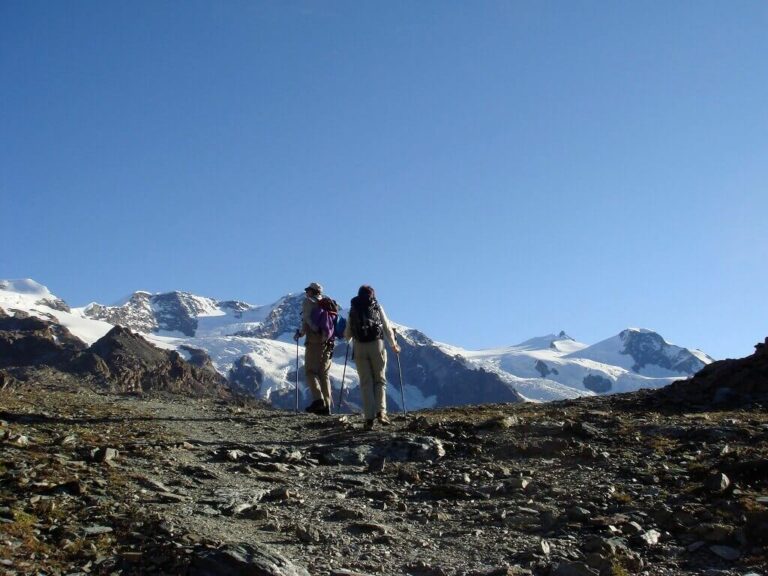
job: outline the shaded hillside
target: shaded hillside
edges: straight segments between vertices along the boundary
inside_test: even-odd
[[[229,388],[225,378],[209,367],[199,367],[186,362],[177,352],[159,349],[128,329],[117,326],[88,348],[60,324],[17,312],[15,316],[9,316],[0,309],[0,385],[7,386],[17,381],[35,380],[34,369],[46,368],[73,375],[88,383],[117,392],[145,392],[151,390],[193,395],[229,396]]]
[[[228,395],[228,385],[226,379],[215,371],[197,367],[187,362],[177,352],[159,349],[128,329],[116,325],[110,332],[77,357],[68,368],[77,374],[93,377],[109,386],[113,392],[130,392],[163,391],[193,395]]]
[[[17,366],[58,365],[69,361],[87,347],[60,324],[40,319],[18,311],[14,316],[10,316],[0,309],[0,368],[7,368]]]
[[[425,397],[435,397],[435,408],[456,405],[523,401],[522,396],[496,374],[480,368],[470,369],[463,360],[447,353],[435,346],[423,335],[413,330],[408,330],[408,337],[399,340],[401,346],[400,363],[404,382],[416,388]],[[399,368],[396,355],[390,354],[387,367],[386,376],[393,389],[400,380]],[[399,394],[390,392],[390,402],[398,406],[402,403]]]
[[[707,409],[713,407],[725,407],[738,406],[754,403],[768,404],[768,337],[765,342],[757,344],[753,354],[745,358],[717,361],[706,366],[690,379],[678,381],[658,391],[659,401],[681,404],[688,409],[692,408]]]

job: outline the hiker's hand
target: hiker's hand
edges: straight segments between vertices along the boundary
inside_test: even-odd
[[[298,342],[298,341],[301,337],[302,336],[299,330],[297,330],[293,336],[293,339]]]
[[[399,345],[395,343],[392,347],[392,349],[394,353],[399,355],[401,349]]]

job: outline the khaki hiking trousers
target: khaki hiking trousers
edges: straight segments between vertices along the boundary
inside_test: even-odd
[[[354,357],[360,382],[363,410],[365,420],[373,420],[378,412],[386,413],[386,389],[387,385],[385,375],[387,356],[385,345],[382,339],[371,342],[354,342]]]
[[[307,342],[305,345],[305,361],[304,365],[307,384],[311,393],[313,400],[323,399],[327,407],[332,405],[331,387],[329,373],[331,366],[331,359],[333,348],[327,346],[322,342]]]

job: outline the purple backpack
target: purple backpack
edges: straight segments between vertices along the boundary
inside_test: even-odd
[[[336,322],[338,315],[338,304],[330,298],[326,297],[319,301],[318,306],[312,309],[311,316],[311,323],[318,327],[318,332],[322,335],[325,340],[332,340],[335,334]]]

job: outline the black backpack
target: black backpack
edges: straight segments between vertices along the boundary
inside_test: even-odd
[[[350,318],[351,328],[353,336],[358,342],[372,342],[377,340],[383,338],[384,332],[381,311],[377,302],[375,299],[366,300],[356,297],[351,300]]]

